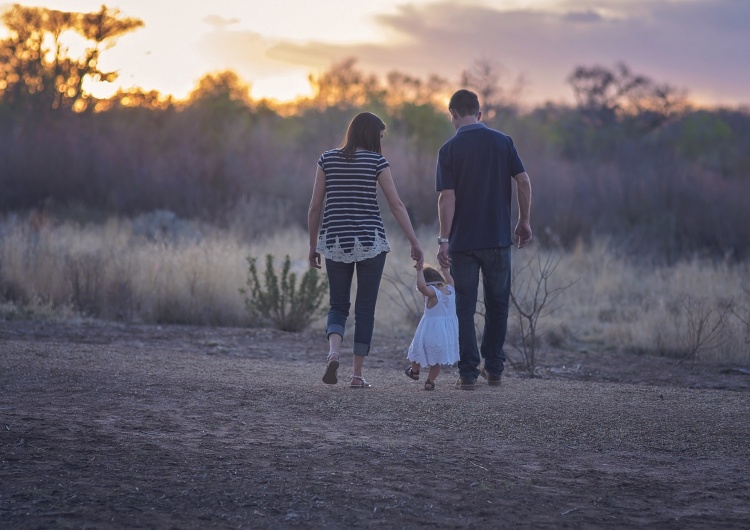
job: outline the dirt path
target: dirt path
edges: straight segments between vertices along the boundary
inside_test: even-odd
[[[380,338],[365,371],[374,388],[362,391],[321,384],[321,338],[315,334],[285,334],[273,331],[81,324],[70,324],[0,323],[0,528],[345,528],[356,526],[387,528],[439,527],[576,528],[747,528],[750,520],[750,396],[743,377],[705,366],[689,375],[728,390],[683,387],[689,376],[677,374],[665,381],[663,360],[639,358],[631,364],[648,371],[634,384],[601,382],[612,363],[587,361],[583,369],[548,365],[547,372],[562,377],[530,380],[510,375],[499,389],[480,385],[474,393],[450,389],[454,374],[444,374],[431,394],[402,374],[404,338]]]

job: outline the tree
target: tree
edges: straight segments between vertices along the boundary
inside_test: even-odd
[[[387,86],[385,97],[386,104],[392,109],[397,109],[405,104],[420,105],[428,104],[445,112],[443,107],[449,96],[448,91],[449,84],[447,80],[433,73],[425,80],[395,70],[386,74]]]
[[[485,120],[490,121],[497,116],[504,114],[515,114],[524,84],[523,77],[518,77],[510,88],[503,87],[500,82],[503,75],[503,70],[501,66],[487,59],[479,59],[474,62],[472,66],[461,73],[460,85],[476,92],[480,99]]]
[[[197,86],[191,93],[189,97],[190,102],[213,107],[233,110],[244,107],[248,109],[251,105],[250,86],[239,77],[234,71],[229,70],[203,76],[198,82]]]
[[[660,126],[675,113],[685,107],[685,94],[666,84],[657,84],[646,76],[634,74],[624,63],[618,63],[614,69],[598,66],[589,67],[579,66],[567,79],[573,90],[578,107],[589,124],[599,127],[610,125],[627,118],[638,128],[647,133]]]
[[[9,36],[0,42],[0,103],[36,111],[70,109],[81,111],[88,107],[91,97],[83,91],[84,80],[111,82],[117,78],[117,72],[104,72],[98,67],[101,51],[112,46],[118,37],[143,26],[143,21],[134,18],[120,17],[120,11],[102,6],[98,12],[90,13],[65,12],[46,8],[26,7],[15,4],[0,17],[9,32]],[[89,44],[79,57],[71,57],[62,37],[72,31],[83,37]]]
[[[348,109],[365,106],[384,99],[384,93],[376,76],[372,74],[367,75],[355,68],[356,58],[348,58],[333,65],[328,71],[316,76],[311,74],[308,78],[314,93],[312,102],[323,108],[332,107],[346,108]]]

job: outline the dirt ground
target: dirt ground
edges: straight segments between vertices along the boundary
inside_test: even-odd
[[[456,370],[445,370],[432,393],[402,374],[409,337],[377,337],[364,371],[373,388],[351,391],[344,376],[335,387],[321,383],[326,342],[319,332],[292,334],[264,329],[227,329],[147,326],[89,322],[56,323],[0,321],[0,527],[10,529],[73,528],[422,528],[750,528],[750,378],[741,366],[687,365],[663,358],[574,352],[548,352],[542,360],[541,378],[528,379],[509,369],[500,389],[481,384],[473,393],[452,389]],[[340,375],[349,373],[350,352],[343,351]]]

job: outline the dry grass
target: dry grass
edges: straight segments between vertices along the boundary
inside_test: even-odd
[[[683,357],[690,353],[686,338],[690,333],[691,319],[683,302],[688,297],[700,305],[703,311],[722,311],[727,303],[740,307],[750,307],[750,297],[744,295],[740,287],[748,276],[748,265],[723,263],[696,259],[679,263],[670,267],[657,267],[629,261],[611,249],[607,242],[600,241],[591,248],[580,246],[572,253],[564,255],[555,279],[560,283],[579,279],[564,295],[564,307],[549,318],[548,326],[555,327],[559,339],[581,348],[595,347],[620,352],[647,353]],[[739,319],[728,319],[721,339],[722,347],[698,352],[698,356],[706,360],[750,362],[747,331]]]
[[[238,289],[245,285],[248,254],[259,258],[271,253],[279,263],[288,253],[297,274],[306,270],[307,236],[302,229],[289,229],[246,244],[235,231],[181,224],[181,236],[158,237],[144,232],[137,221],[114,219],[103,225],[89,226],[33,222],[11,218],[0,225],[0,318],[30,317],[35,318],[86,316],[150,323],[185,323],[225,326],[249,326],[250,322]],[[734,311],[727,318],[718,347],[696,351],[699,360],[750,363],[749,329],[737,315],[750,315],[750,294],[743,283],[749,276],[748,265],[692,260],[669,267],[651,267],[624,259],[604,241],[589,247],[579,246],[575,251],[561,254],[559,264],[550,280],[552,288],[573,283],[560,297],[557,310],[540,321],[540,334],[548,347],[687,356],[690,319],[683,302],[688,295],[703,315],[730,304]],[[414,273],[407,242],[396,227],[387,227],[393,252],[389,255],[376,316],[378,330],[410,337],[419,316],[419,299],[413,296]],[[435,262],[434,227],[424,227],[419,234],[430,262]],[[533,250],[514,251],[514,266],[519,267],[534,256]],[[514,337],[511,318],[510,341]],[[312,326],[323,327],[322,320]]]

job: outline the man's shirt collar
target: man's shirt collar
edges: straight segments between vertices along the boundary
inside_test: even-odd
[[[480,122],[480,123],[465,125],[459,128],[456,132],[456,134],[463,132],[480,128],[486,128],[485,124]]]

